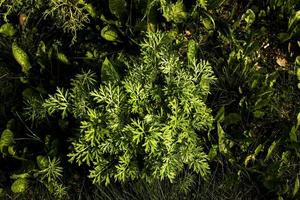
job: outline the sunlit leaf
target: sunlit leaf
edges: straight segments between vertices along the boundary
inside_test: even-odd
[[[211,160],[217,156],[217,153],[218,145],[212,145],[212,147],[211,147],[209,152],[208,155],[208,159]]]
[[[220,154],[221,152],[222,154],[227,155],[229,153],[227,142],[225,137],[225,133],[223,129],[220,124],[221,123],[217,123],[218,133],[218,141]]]
[[[7,23],[3,24],[0,28],[0,33],[5,35],[11,37],[16,33],[16,29],[15,28],[11,23]]]
[[[40,155],[36,157],[37,164],[39,168],[39,169],[43,169],[47,168],[48,164],[49,166],[49,161],[47,157],[45,156]]]
[[[109,25],[105,26],[101,31],[101,35],[105,40],[109,41],[114,42],[118,40],[118,35],[114,28],[113,28]]]
[[[290,138],[290,141],[295,142],[297,142],[297,128],[294,126],[293,126],[289,134]]]
[[[21,48],[20,48],[16,42],[13,42],[12,47],[12,52],[15,59],[20,65],[22,67],[22,71],[26,74],[28,74],[31,67],[31,64],[29,62],[29,58],[26,52]]]
[[[254,10],[248,9],[244,15],[243,13],[242,19],[244,19],[247,23],[248,27],[249,26],[255,21],[255,13],[252,11]]]
[[[190,40],[188,44],[188,52],[187,50],[188,61],[190,64],[194,62],[196,58],[197,50],[197,45],[195,41],[196,40]]]
[[[57,55],[57,59],[61,62],[65,64],[70,64],[70,62],[68,58],[64,53],[60,52],[58,52]]]
[[[294,184],[293,195],[294,197],[296,195],[299,190],[300,185],[299,181],[299,177],[297,176]]]
[[[266,162],[269,158],[270,160],[271,155],[272,156],[277,145],[277,143],[278,142],[274,141],[273,142],[268,149],[267,156],[266,155],[265,160]]]
[[[201,5],[199,6],[205,9],[207,9],[207,0],[198,0],[198,4]]]
[[[13,144],[14,140],[14,135],[12,131],[8,129],[6,129],[2,132],[0,140],[0,149],[1,153],[3,151],[3,147],[8,147]]]
[[[86,3],[85,8],[92,17],[95,18],[97,15],[96,11],[92,4],[90,3],[88,4],[87,5]]]
[[[255,156],[253,155],[248,155],[245,160],[244,162],[244,166],[247,167],[249,163],[250,162],[254,160],[255,160]]]
[[[224,106],[220,108],[215,118],[215,122],[216,121],[220,123],[223,122],[225,114],[225,110]]]
[[[297,24],[299,20],[300,22],[300,10],[296,12],[289,20],[288,26],[288,30],[291,30],[296,24],[296,22]]]
[[[262,143],[261,145],[260,143],[255,150],[254,155],[257,156],[258,156],[258,154],[262,151],[263,147]]]
[[[16,182],[15,180],[11,186],[11,188],[12,192],[17,193],[21,193],[25,192],[28,187],[28,183],[27,179],[26,179],[20,178],[22,179],[17,179]]]
[[[102,64],[101,71],[101,80],[104,81],[117,81],[119,80],[119,76],[117,72],[111,62],[110,62],[108,58],[105,58],[105,59]]]
[[[215,21],[213,18],[213,16],[207,12],[204,12],[204,16],[202,20],[202,23],[206,29],[206,30],[211,31],[209,30],[214,30],[216,28]]]

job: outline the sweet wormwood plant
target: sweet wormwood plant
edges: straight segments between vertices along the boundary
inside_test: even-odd
[[[197,61],[195,51],[189,53],[189,63],[179,55],[179,48],[168,34],[159,33],[148,33],[146,39],[141,45],[141,56],[126,63],[128,70],[122,79],[107,58],[102,65],[102,83],[97,90],[96,85],[95,74],[88,72],[77,76],[72,82],[73,87],[69,90],[58,89],[56,94],[47,99],[43,105],[47,109],[49,114],[60,112],[63,118],[70,114],[81,121],[80,136],[72,142],[74,149],[69,153],[70,161],[89,166],[90,170],[90,178],[97,184],[103,183],[108,184],[113,180],[123,182],[130,180],[143,179],[149,182],[166,179],[172,182],[183,172],[187,170],[192,173],[199,173],[204,179],[209,177],[210,170],[206,155],[201,145],[201,133],[211,130],[213,122],[211,111],[205,104],[206,98],[209,93],[210,86],[215,80],[211,66],[207,61],[201,60]]]

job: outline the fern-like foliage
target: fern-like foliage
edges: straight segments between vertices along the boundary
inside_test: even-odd
[[[15,0],[11,1],[1,0],[0,3],[1,11],[2,11],[0,15],[3,15],[3,20],[6,22],[10,21],[8,20],[8,16],[13,12],[15,8],[23,5],[22,1],[20,0]]]
[[[82,0],[76,0],[72,1],[66,0],[50,0],[49,3],[49,9],[45,10],[44,15],[45,19],[49,16],[53,17],[56,21],[56,25],[59,27],[62,27],[65,32],[70,33],[73,35],[72,42],[73,44],[77,39],[77,33],[78,31],[83,29],[86,23],[90,22],[89,21],[89,17],[87,4]]]
[[[62,89],[58,88],[56,94],[52,96],[50,96],[50,98],[45,101],[44,106],[44,107],[48,109],[49,114],[52,115],[57,109],[58,108],[62,113],[62,118],[64,118],[67,116],[68,100],[69,96],[69,92],[68,90],[64,91],[64,89]]]
[[[67,90],[58,88],[55,94],[46,99],[42,106],[46,109],[49,115],[53,115],[56,111],[57,112],[61,113],[62,118],[67,117],[68,113],[73,113],[77,117],[81,117],[87,114],[89,102],[89,93],[94,87],[96,83],[95,74],[90,71],[88,71],[78,75],[71,81],[71,85],[73,86],[71,90]]]
[[[47,114],[47,110],[45,109],[44,108],[42,104],[44,99],[41,97],[31,96],[29,97],[24,99],[24,113],[23,113],[26,119],[31,121],[33,123],[38,123],[45,118],[46,118]]]
[[[38,176],[39,175],[41,176],[41,180],[47,180],[49,182],[56,180],[59,180],[62,176],[62,172],[63,170],[61,166],[60,165],[60,160],[56,158],[52,159],[48,158],[48,165],[43,169],[38,172]]]
[[[63,199],[67,197],[68,197],[67,190],[67,189],[63,184],[61,178],[62,180],[63,172],[63,168],[61,167],[60,160],[57,158],[52,158],[52,159],[48,157],[47,159],[46,157],[46,162],[45,166],[44,166],[34,174],[43,185],[47,188],[50,193],[54,195],[55,199]]]
[[[185,170],[198,173],[204,178],[208,177],[210,171],[206,155],[201,145],[201,134],[212,129],[213,118],[210,110],[205,103],[211,85],[215,79],[211,66],[207,61],[194,59],[189,65],[178,53],[178,48],[167,34],[159,33],[148,33],[146,39],[141,45],[141,56],[128,63],[127,73],[121,81],[114,81],[109,79],[102,83],[100,87],[96,89],[96,83],[91,73],[87,76],[83,74],[76,77],[72,82],[73,87],[69,90],[59,90],[45,101],[44,105],[48,110],[49,114],[56,112],[61,112],[64,118],[68,112],[81,121],[80,132],[80,137],[73,142],[73,151],[69,153],[70,161],[89,166],[90,170],[90,176],[95,184],[104,182],[108,185],[112,180],[124,182],[128,180],[143,179],[150,182],[165,179],[173,181]]]

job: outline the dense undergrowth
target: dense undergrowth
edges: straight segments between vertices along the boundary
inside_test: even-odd
[[[296,0],[190,0],[26,0],[0,1],[0,199],[232,199],[300,199],[300,136],[299,132],[300,118],[300,2]]]

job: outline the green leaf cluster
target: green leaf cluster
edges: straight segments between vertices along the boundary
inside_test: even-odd
[[[213,119],[210,109],[206,106],[205,102],[210,90],[210,86],[215,80],[210,64],[204,60],[197,61],[195,55],[191,64],[181,60],[177,52],[179,48],[172,44],[172,40],[166,33],[148,33],[147,37],[141,44],[141,59],[134,57],[132,62],[127,63],[127,73],[121,80],[112,65],[107,59],[102,64],[102,83],[97,90],[92,74],[79,74],[72,82],[72,89],[66,91],[58,89],[56,93],[45,100],[44,107],[48,109],[48,113],[60,112],[63,119],[69,112],[80,121],[80,136],[72,142],[74,150],[69,154],[70,160],[74,161],[80,165],[84,163],[90,167],[90,176],[95,184],[103,182],[107,184],[114,180],[123,182],[128,180],[143,179],[149,181],[166,179],[172,181],[184,170],[188,169],[192,172],[199,173],[203,178],[207,178],[210,172],[206,154],[202,146],[201,134],[206,133],[212,129]],[[85,82],[81,81],[83,77],[87,77]]]

